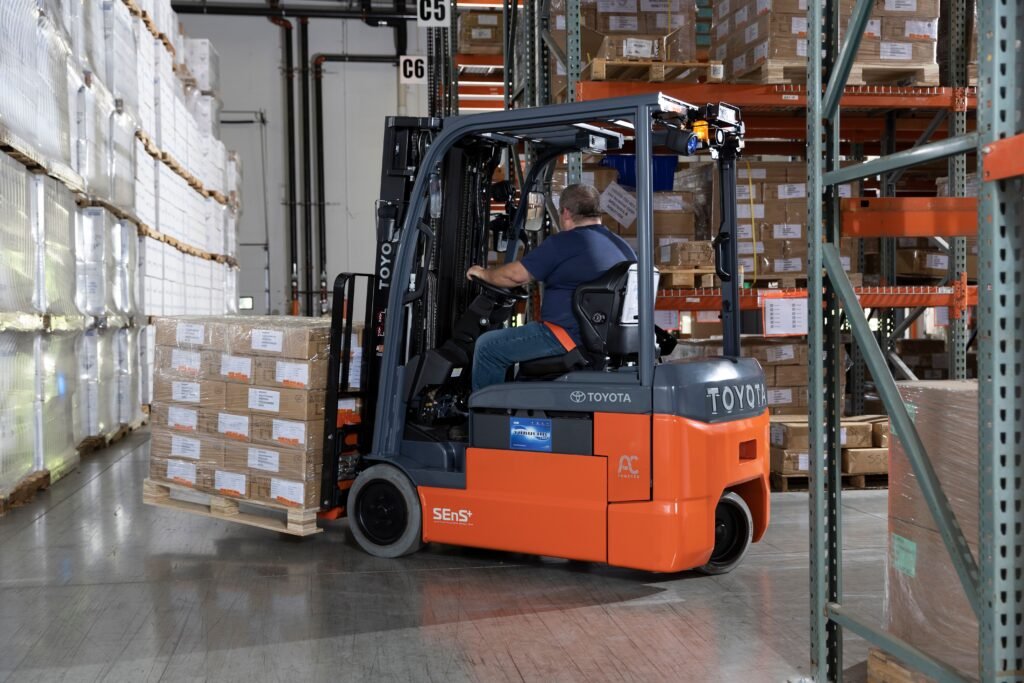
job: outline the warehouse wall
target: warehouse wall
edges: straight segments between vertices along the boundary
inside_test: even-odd
[[[239,244],[239,254],[240,266],[239,295],[255,297],[255,313],[264,313],[265,234],[269,231],[271,266],[271,312],[286,313],[290,277],[286,209],[287,174],[285,138],[284,87],[281,76],[281,30],[262,18],[184,15],[180,18],[189,36],[214,39],[220,58],[224,120],[247,118],[230,112],[262,110],[266,113],[266,157],[263,161],[259,125],[222,125],[222,137],[229,149],[239,150],[244,176],[244,208],[239,225]],[[372,271],[374,244],[374,202],[378,196],[384,116],[400,114],[426,115],[426,87],[398,86],[397,69],[389,64],[326,64],[324,86],[328,268],[329,284],[337,273],[345,271]],[[393,54],[393,32],[389,29],[369,27],[359,22],[321,19],[310,23],[310,53]],[[410,23],[408,54],[426,54],[425,34]],[[301,125],[297,106],[296,127],[301,139]],[[298,201],[302,201],[300,164]],[[301,241],[303,219],[300,205],[299,220]],[[264,202],[263,170],[266,176],[266,194]],[[297,62],[298,32],[296,23],[295,40]],[[315,287],[320,273],[314,272]],[[300,243],[300,269],[303,261]]]

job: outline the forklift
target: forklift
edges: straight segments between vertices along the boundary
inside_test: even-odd
[[[354,539],[367,553],[388,559],[407,555],[432,542],[592,562],[654,572],[698,571],[719,575],[735,568],[769,523],[769,422],[763,370],[755,359],[741,357],[736,230],[736,162],[743,148],[744,128],[739,109],[723,103],[698,106],[657,94],[446,118],[389,118],[386,122],[380,199],[377,204],[377,260],[374,274],[341,273],[334,282],[320,515],[331,520],[347,514]],[[556,162],[572,153],[605,154],[631,148],[637,157],[637,256],[576,289],[572,303],[584,343],[560,355],[519,363],[501,384],[470,391],[474,343],[482,333],[531,318],[535,309],[526,288],[506,289],[465,278],[469,265],[486,264],[488,251],[498,251],[506,263],[516,259],[557,228],[557,214],[546,194]],[[651,157],[657,148],[682,156],[706,152],[717,161],[721,192],[721,224],[714,243],[716,273],[722,283],[723,356],[684,361],[667,358],[675,340],[654,326],[658,274],[653,262]],[[494,181],[503,163],[512,179]]]

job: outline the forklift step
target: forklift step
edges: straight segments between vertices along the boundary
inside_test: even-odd
[[[308,536],[322,532],[317,526],[317,509],[294,509],[283,506],[247,500],[239,500],[197,491],[189,487],[147,479],[144,481],[143,502],[149,505],[189,512],[199,515],[238,523],[297,536]],[[172,492],[187,496],[190,500],[172,496]],[[282,520],[280,512],[286,513],[286,517]],[[244,511],[239,505],[246,506]]]
[[[868,489],[883,489],[888,488],[888,474],[842,474],[843,489],[861,490]],[[800,474],[786,474],[770,473],[771,490],[775,492],[804,492],[808,490],[810,478],[806,475]]]

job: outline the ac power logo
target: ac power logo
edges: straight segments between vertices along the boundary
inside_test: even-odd
[[[624,479],[640,479],[640,472],[637,466],[639,459],[638,455],[622,455],[619,459],[617,471],[617,477]]]

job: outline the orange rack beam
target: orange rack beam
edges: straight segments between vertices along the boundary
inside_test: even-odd
[[[986,182],[1000,180],[1024,175],[1024,132],[1012,137],[994,142],[984,147],[982,151],[983,180]]]
[[[859,287],[855,289],[863,308],[902,308],[955,306],[957,296],[954,287],[901,286],[897,287]],[[655,308],[661,310],[694,311],[709,310],[719,310],[721,306],[721,290],[717,288],[677,289],[659,290]],[[743,289],[740,294],[741,310],[760,310],[767,295],[777,297],[781,295],[795,297],[806,296],[807,289],[773,289],[765,290]],[[967,286],[966,306],[977,305],[977,286]]]
[[[959,198],[949,197],[901,197],[897,198],[861,198],[845,199],[841,201],[842,230],[845,237],[946,237],[971,236],[977,235],[978,221],[977,199],[972,197]]]

